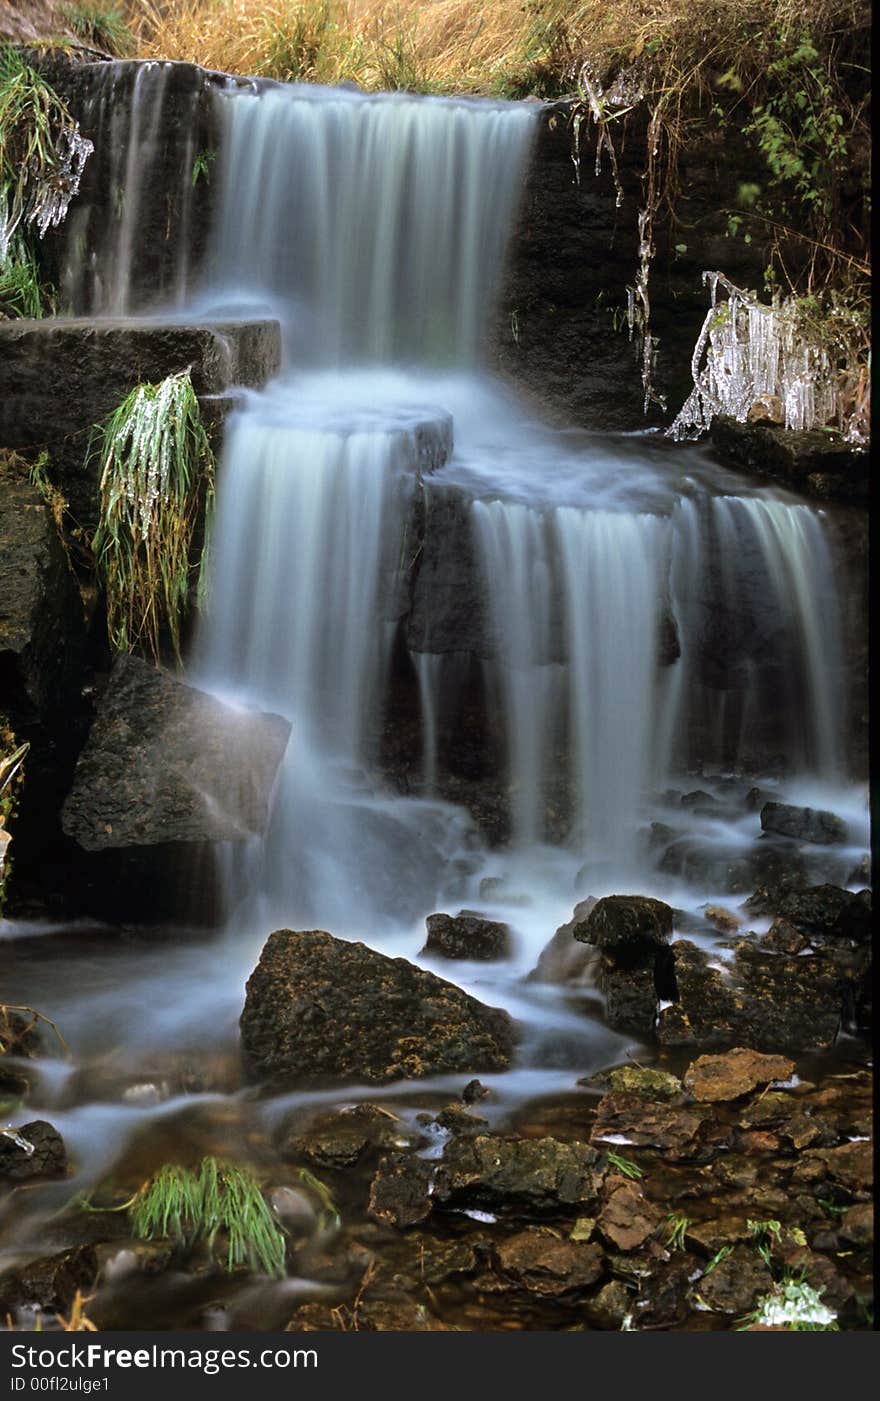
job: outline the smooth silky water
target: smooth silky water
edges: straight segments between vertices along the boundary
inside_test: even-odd
[[[716,816],[684,814],[667,789],[725,792],[741,768],[743,790],[759,777],[749,769],[750,734],[758,718],[782,709],[785,773],[759,781],[790,800],[832,806],[852,822],[853,845],[840,853],[841,883],[867,846],[865,796],[846,778],[836,571],[821,511],[721,468],[703,448],[670,447],[649,434],[610,436],[552,430],[481,366],[481,353],[534,130],[531,106],[257,85],[216,93],[223,125],[221,198],[203,284],[188,291],[190,307],[212,317],[270,311],[283,321],[285,370],[263,393],[245,392],[229,424],[220,468],[208,610],[190,660],[190,679],[231,701],[283,713],[293,726],[265,838],[222,853],[227,925],[220,936],[121,949],[107,930],[78,935],[75,977],[64,939],[40,926],[0,925],[21,951],[7,997],[51,1010],[75,1057],[27,1062],[37,1086],[24,1118],[47,1112],[67,1140],[78,1175],[7,1206],[6,1249],[19,1249],[38,1233],[38,1221],[133,1151],[150,1164],[149,1136],[200,1134],[218,1150],[300,1104],[358,1100],[358,1088],[264,1100],[218,1088],[149,1102],[169,1057],[234,1058],[245,980],[272,928],[321,928],[424,964],[487,1003],[508,1008],[523,1028],[516,1067],[490,1078],[496,1121],[527,1100],[575,1091],[575,1080],[637,1048],[602,1025],[599,993],[523,981],[577,899],[615,892],[653,894],[687,910],[741,899],[661,873],[642,833],[647,821],[668,821],[722,852],[749,850],[761,831],[757,814],[720,807]],[[376,760],[395,631],[405,521],[414,491],[463,493],[496,652],[484,672],[501,710],[513,831],[505,850],[489,850],[467,811],[435,797],[447,692],[462,659],[429,652],[413,656],[422,707],[422,793],[403,799],[384,784]],[[498,965],[428,960],[421,955],[427,913],[469,907],[510,923],[514,955]],[[130,311],[138,152],[151,143],[151,117],[136,83],[118,175],[130,194],[95,309]],[[759,636],[777,663],[767,675],[756,662],[728,705],[705,682],[704,642],[720,616],[737,617],[729,664]],[[457,1078],[368,1091],[397,1105],[442,1102],[462,1089]],[[567,839],[553,844],[546,823],[548,793],[560,770],[573,799]],[[450,431],[455,445],[444,466],[418,472],[419,426]],[[661,639],[666,617],[674,618],[679,657],[663,663]],[[709,777],[689,775],[697,736]],[[479,895],[483,877],[497,878],[492,900]]]

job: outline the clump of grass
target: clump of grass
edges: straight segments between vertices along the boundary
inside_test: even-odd
[[[36,253],[21,236],[17,235],[10,242],[5,262],[0,262],[0,319],[39,318],[52,313],[54,306],[54,289],[42,280]]]
[[[14,236],[32,226],[41,238],[50,226],[57,226],[65,218],[70,201],[77,194],[84,165],[93,148],[92,142],[83,137],[68,108],[43,77],[34,71],[10,45],[0,47],[0,269],[6,266],[13,251]]]
[[[133,1234],[143,1240],[171,1239],[188,1251],[201,1242],[211,1248],[219,1234],[226,1237],[226,1268],[230,1271],[242,1266],[273,1276],[283,1276],[285,1272],[285,1244],[283,1232],[262,1195],[257,1181],[247,1169],[210,1157],[204,1157],[196,1171],[173,1164],[165,1165],[142,1186],[128,1207]]]
[[[607,1151],[606,1158],[608,1165],[630,1179],[638,1179],[644,1176],[643,1170],[634,1162],[612,1151]]]
[[[133,39],[124,14],[120,6],[100,0],[79,0],[63,7],[62,14],[67,26],[82,42],[114,57],[128,56],[133,50]]]
[[[101,426],[92,450],[100,454],[101,519],[92,543],[97,572],[106,590],[109,637],[118,652],[145,647],[157,661],[166,629],[176,658],[180,660],[180,629],[194,567],[191,558],[195,528],[203,506],[209,519],[214,493],[214,460],[188,370],[134,389]]]
[[[669,1234],[665,1245],[672,1250],[684,1250],[687,1232],[690,1226],[690,1220],[686,1215],[679,1213],[671,1213],[667,1219],[667,1224],[669,1228]]]

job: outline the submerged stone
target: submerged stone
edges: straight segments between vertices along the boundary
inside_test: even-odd
[[[441,1206],[500,1208],[515,1213],[582,1215],[595,1206],[603,1172],[601,1155],[593,1148],[581,1143],[565,1143],[550,1137],[538,1139],[516,1139],[483,1135],[456,1138],[447,1148],[436,1174],[433,1199]]]
[[[392,959],[360,943],[340,940],[325,932],[278,930],[270,936],[249,981],[241,1021],[242,1048],[250,1074],[278,1083],[292,1084],[336,1080],[363,1080],[374,1083],[446,1073],[507,1069],[515,1041],[515,1025],[506,1012],[485,1006],[453,985],[399,958]]]

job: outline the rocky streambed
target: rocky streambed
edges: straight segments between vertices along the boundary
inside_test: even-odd
[[[3,1240],[0,1306],[16,1327],[57,1326],[79,1297],[97,1328],[394,1329],[715,1329],[871,1325],[872,1083],[868,1044],[840,1026],[868,976],[859,896],[827,887],[762,894],[778,911],[767,935],[742,935],[729,973],[673,929],[678,916],[659,899],[621,896],[582,901],[528,981],[566,977],[572,998],[586,977],[604,990],[604,1018],[635,1031],[645,1011],[648,982],[676,979],[652,993],[658,1011],[620,1061],[580,1075],[575,1064],[538,1074],[523,1068],[521,1024],[424,968],[320,931],[273,933],[248,981],[239,1032],[214,1009],[213,1038],[194,1012],[189,1046],[177,1027],[174,1046],[138,1045],[138,1028],[110,1012],[105,1028],[72,1025],[81,1050],[70,1061],[53,1028],[23,1012],[6,1012],[0,1073],[14,1127],[0,1134]],[[143,1182],[169,1161],[194,1168],[209,1155],[248,1165],[284,1238],[284,1277],[227,1268],[226,1240],[136,1239],[129,1207]],[[132,999],[155,996],[138,940],[108,958],[105,934],[78,935],[81,967],[100,998],[113,977]],[[427,948],[454,970],[465,939],[489,961],[502,956],[495,923],[472,913],[428,919]],[[63,951],[52,937],[16,942],[22,988],[56,961],[64,969]],[[829,1013],[805,988],[838,997],[836,1035],[826,1036]],[[181,950],[152,945],[153,968],[180,960]],[[195,942],[191,970],[224,948]],[[801,1035],[800,1054],[769,1049]],[[755,963],[763,964],[763,980],[738,982]],[[806,971],[791,981],[792,959]]]

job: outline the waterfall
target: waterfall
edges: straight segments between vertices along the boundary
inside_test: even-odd
[[[78,115],[83,129],[94,133],[96,156],[87,184],[94,194],[77,200],[62,236],[61,291],[71,314],[119,317],[137,313],[159,302],[181,307],[189,292],[189,257],[194,181],[195,137],[202,87],[179,73],[180,65],[155,62],[133,63],[122,61],[99,65]],[[166,264],[165,245],[173,227],[174,260]],[[171,145],[167,140],[168,129],[179,129],[182,138]]]
[[[513,847],[524,859],[561,842],[598,892],[607,881],[641,880],[647,868],[639,830],[659,789],[687,771],[748,772],[778,753],[781,771],[836,776],[841,714],[834,578],[820,512],[702,466],[689,448],[674,456],[600,437],[572,438],[535,422],[479,365],[534,126],[529,106],[470,100],[452,101],[258,83],[217,94],[222,133],[217,213],[201,310],[271,308],[285,326],[285,367],[263,393],[248,395],[229,423],[219,478],[210,606],[194,667],[214,689],[287,715],[293,727],[268,833],[232,878],[233,901],[260,898],[274,918],[319,921],[338,932],[376,931],[426,912],[451,869],[469,871],[467,815],[442,803],[460,670],[484,662],[487,730],[503,741]],[[420,799],[391,797],[377,767],[393,645],[423,547],[430,547],[426,626],[408,642],[422,724],[413,782]],[[452,421],[441,454],[425,453],[425,427]],[[417,510],[427,483],[455,509]],[[454,535],[415,544],[419,520]]]
[[[473,100],[430,100],[390,94],[371,98],[341,90],[269,86],[254,94],[232,94],[223,99],[224,149],[222,203],[212,255],[212,286],[272,301],[283,319],[291,355],[312,364],[360,360],[473,363],[479,351],[521,182],[522,165],[534,126],[528,108]]]

